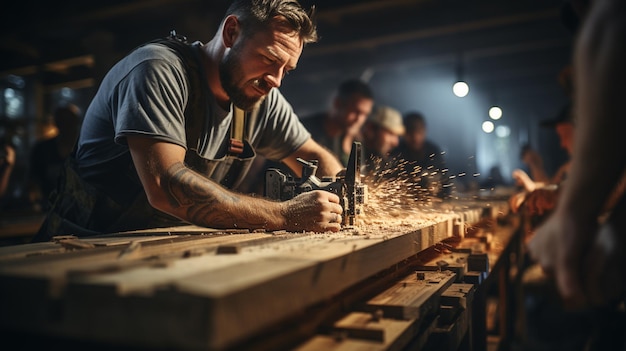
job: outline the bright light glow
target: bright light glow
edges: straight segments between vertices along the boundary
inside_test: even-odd
[[[71,89],[67,87],[63,87],[61,90],[61,96],[64,98],[69,99],[73,97],[73,93],[72,89]]]
[[[495,127],[493,123],[494,122],[488,121],[484,121],[482,125],[482,130],[486,133],[491,133],[493,132]]]
[[[489,115],[493,120],[497,120],[501,118],[502,116],[502,110],[501,108],[497,106],[494,106],[489,109]]]
[[[453,86],[453,90],[454,94],[458,97],[465,97],[469,92],[469,88],[468,84],[462,81],[458,81],[460,82],[456,82]]]
[[[509,127],[504,125],[501,125],[495,128],[495,133],[498,137],[503,138],[504,138],[508,137],[511,133],[511,131]]]
[[[11,88],[6,88],[4,92],[4,95],[5,99],[12,99],[14,98],[16,94],[15,95],[15,90]]]

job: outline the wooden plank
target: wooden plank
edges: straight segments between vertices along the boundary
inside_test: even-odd
[[[191,348],[200,347],[221,348],[320,301],[331,297],[350,286],[424,249],[419,243],[422,229],[406,233],[385,234],[373,228],[356,236],[351,233],[303,235],[275,243],[244,248],[236,255],[206,255],[173,262],[166,270],[151,266],[140,267],[126,271],[80,276],[74,275],[65,290],[69,300],[66,315],[77,322],[71,329],[74,334],[80,332],[91,338],[98,338],[92,333],[100,333],[108,326],[99,324],[103,319],[95,320],[83,311],[99,314],[110,314],[114,311],[105,304],[101,310],[96,306],[98,302],[117,299],[138,299],[137,295],[151,297],[142,302],[145,308],[153,311],[164,310],[161,306],[172,303],[171,296],[176,295],[180,301],[195,301],[200,306],[204,306],[204,334],[190,337],[189,331],[199,327],[199,322],[167,309],[168,315],[153,316],[147,320],[129,318],[119,310],[119,331],[143,323],[154,323],[155,318],[172,318],[182,320],[177,328],[180,334],[174,333],[169,325],[166,331],[157,326],[152,328],[151,333],[160,335],[150,340],[172,337],[178,340],[160,340],[159,343],[173,343],[184,341]],[[441,236],[450,234],[437,232],[447,230],[447,226],[429,226],[427,230]],[[180,271],[193,262],[201,262],[188,271]],[[165,300],[161,299],[161,287],[168,287]],[[128,337],[147,338],[138,333]]]
[[[437,308],[425,312],[423,307],[434,300],[439,303],[438,295],[455,285],[454,294],[459,287],[467,289],[465,285],[453,284],[455,274],[449,272],[417,272],[406,277],[389,289],[368,301],[368,305],[372,308],[372,312],[352,312],[334,324],[331,334],[335,338],[331,340],[328,336],[316,336],[297,350],[329,349],[334,350],[366,349],[379,350],[387,350],[402,349],[408,344],[412,342],[414,347],[421,341],[420,345],[424,345],[428,339],[430,331],[436,330]],[[409,315],[420,315],[413,318],[406,318],[398,319],[398,309],[385,307],[394,307],[402,304],[409,309]],[[422,305],[422,310],[410,311],[411,306]],[[412,289],[408,284],[421,285],[421,289]],[[430,289],[428,285],[437,286],[436,290]],[[361,340],[367,340],[369,344],[365,346]],[[420,329],[420,324],[424,324],[425,328]],[[415,290],[423,290],[417,294]],[[424,293],[423,289],[431,293]]]
[[[167,256],[182,257],[187,250],[204,250],[208,251],[215,250],[219,245],[250,242],[276,241],[272,234],[260,233],[234,235],[182,236],[134,237],[86,238],[81,240],[88,243],[93,243],[95,248],[87,250],[66,250],[51,249],[52,245],[63,246],[51,243],[31,244],[38,245],[33,248],[17,249],[18,254],[11,255],[7,249],[4,262],[0,268],[0,272],[7,274],[11,272],[30,275],[44,275],[48,272],[64,275],[68,270],[87,265],[98,265],[115,263],[126,246],[136,242],[141,244],[141,254],[135,256],[134,259],[144,259],[152,257]],[[40,254],[32,254],[40,248],[43,250]],[[51,253],[62,253],[57,255]]]
[[[436,257],[429,261],[418,263],[416,267],[417,269],[422,270],[438,271],[449,270],[453,271],[456,275],[456,279],[460,282],[463,281],[464,276],[468,269],[467,264],[467,260],[470,254],[462,253],[458,253],[455,252],[447,254],[443,254]]]
[[[469,335],[470,321],[472,314],[472,304],[476,289],[474,284],[454,283],[441,294],[441,305],[443,313],[436,328],[433,330],[425,350],[446,350],[451,351],[458,350],[464,339],[472,337]]]
[[[469,305],[473,298],[475,288],[474,284],[458,283],[453,284],[441,294],[441,304],[444,305],[451,306],[458,309],[467,309]]]
[[[217,229],[201,227],[192,225],[140,230],[94,236],[90,237],[83,237],[79,240],[99,246],[108,246],[127,245],[131,242],[138,242],[157,241],[191,236],[216,238],[219,237],[224,239],[210,239],[218,241],[223,240],[227,242],[246,240],[250,238],[270,237],[275,236],[272,232],[264,233],[260,231],[251,233],[247,230],[231,229]],[[30,256],[68,252],[53,241],[23,245],[15,245],[0,247],[0,261],[23,258]],[[247,234],[242,237],[234,234]]]
[[[172,335],[180,341],[195,343],[189,347],[223,348],[241,338],[257,331],[313,304],[331,297],[348,287],[378,272],[419,251],[421,247],[415,245],[410,233],[393,238],[367,239],[352,236],[337,240],[330,238],[323,240],[318,236],[308,238],[308,246],[304,238],[286,240],[275,247],[249,249],[238,255],[202,256],[204,270],[193,274],[181,274],[175,268],[180,262],[164,271],[174,272],[168,284],[181,301],[193,301],[192,297],[199,298],[198,306],[205,306],[204,323],[200,323],[208,333],[190,338],[189,332],[200,322],[177,313],[173,316],[180,320],[180,335]],[[82,313],[106,296],[106,292],[94,293],[93,289],[100,284],[113,294],[136,292],[148,286],[159,286],[153,282],[147,283],[138,277],[154,279],[156,275],[142,272],[154,268],[139,268],[131,278],[111,275],[87,277],[82,289],[77,290],[76,296],[81,296],[81,306],[72,303],[73,310]],[[86,315],[82,318],[68,313],[75,320],[82,320],[72,330],[99,322]],[[146,302],[151,310],[157,310],[167,302],[159,299],[160,295],[155,295]],[[66,295],[71,296],[78,284],[69,284]],[[171,329],[165,330],[158,329],[159,336],[171,335]],[[143,321],[125,319],[129,327]],[[90,326],[89,330],[98,331],[106,325]],[[159,318],[172,318],[171,312]],[[88,296],[98,296],[95,300],[89,301]],[[159,343],[175,342],[162,339]],[[93,291],[86,295],[85,288]],[[221,267],[217,259],[225,263]]]
[[[0,308],[13,304],[10,313],[0,318],[0,325],[38,330],[73,338],[84,338],[147,347],[170,347],[180,349],[224,349],[312,306],[331,298],[350,287],[421,252],[430,246],[452,235],[452,224],[459,214],[451,212],[434,215],[423,221],[409,220],[392,223],[374,223],[356,230],[337,233],[285,233],[279,236],[268,233],[252,233],[232,235],[187,235],[185,231],[146,242],[130,251],[131,244],[142,237],[152,240],[149,232],[122,233],[116,238],[102,239],[91,249],[30,257],[6,259],[0,268],[0,284],[11,282],[11,289],[0,293]],[[28,307],[31,301],[20,297],[20,291],[32,289],[35,298],[45,302],[40,308],[46,312],[34,323],[35,327],[12,323],[14,314],[36,310]],[[219,245],[236,245],[237,254],[215,255]],[[56,307],[57,312],[54,324],[50,322],[49,314]],[[197,255],[184,255],[193,250],[201,250]],[[480,207],[463,210],[479,213]],[[207,228],[189,228],[203,233]],[[405,335],[415,336],[414,331]]]
[[[28,250],[17,250],[13,258],[3,261],[0,267],[0,285],[10,289],[0,289],[0,325],[26,331],[42,331],[70,336],[75,336],[67,331],[63,320],[49,316],[63,315],[58,306],[64,306],[67,299],[66,291],[68,280],[75,279],[80,280],[81,276],[92,274],[131,271],[144,266],[163,269],[163,263],[169,260],[149,259],[155,255],[176,255],[180,258],[184,257],[184,252],[190,248],[201,249],[211,249],[224,242],[261,240],[269,234],[255,233],[242,236],[231,235],[212,237],[177,238],[186,239],[176,243],[177,236],[154,238],[150,237],[132,238],[148,244],[139,255],[130,260],[119,260],[118,258],[125,245],[117,245],[122,242],[129,243],[126,237],[94,240],[116,244],[111,246],[98,246],[93,249],[77,251],[66,251],[58,244],[59,250],[51,250],[50,246],[55,243],[30,244]],[[43,247],[45,253],[32,254]],[[144,289],[153,290],[154,286],[147,285]],[[137,285],[143,280],[135,279]]]
[[[371,340],[383,342],[392,335],[400,334],[402,330],[406,329],[410,322],[406,320],[391,319],[380,316],[376,316],[375,313],[356,312],[352,312],[334,324],[333,328],[335,333],[343,333],[350,338]]]
[[[295,351],[317,351],[321,350],[336,351],[360,351],[364,350],[377,351],[390,351],[410,349],[411,350],[421,350],[426,343],[431,333],[435,328],[437,323],[437,318],[427,322],[422,328],[418,327],[414,320],[403,320],[384,321],[390,326],[385,329],[385,340],[383,341],[354,338],[349,337],[347,334],[340,331],[329,335],[316,335],[294,348]]]
[[[368,301],[363,309],[369,312],[374,312],[379,309],[383,311],[384,316],[391,318],[404,319],[422,319],[431,314],[436,313],[439,305],[439,298],[442,292],[446,290],[455,280],[455,274],[451,271],[440,272],[424,271],[419,271],[406,277],[395,284],[391,287]]]
[[[428,342],[424,348],[427,351],[454,351],[459,350],[462,343],[465,339],[470,337],[468,333],[471,315],[467,310],[463,310],[452,323],[448,324],[440,325],[433,329],[430,335]]]

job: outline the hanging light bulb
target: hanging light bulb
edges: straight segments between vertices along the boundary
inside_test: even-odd
[[[469,87],[467,83],[463,81],[457,81],[453,86],[453,93],[458,97],[464,97],[468,95],[469,91]]]
[[[458,97],[464,97],[468,95],[470,89],[468,84],[464,80],[464,72],[463,55],[462,51],[458,56],[457,60],[456,71],[456,77],[457,79],[452,88],[454,94]]]
[[[496,120],[500,119],[501,118],[503,113],[501,108],[497,106],[492,106],[489,110],[489,115],[491,119]]]
[[[494,123],[490,121],[486,121],[482,123],[482,130],[486,133],[491,133],[494,131],[495,127]]]

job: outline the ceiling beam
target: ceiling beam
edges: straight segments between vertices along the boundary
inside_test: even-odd
[[[572,44],[556,39],[547,39],[545,40],[529,41],[522,43],[485,47],[468,50],[464,52],[464,58],[466,63],[470,61],[508,55],[515,55],[529,52],[556,49],[564,48]],[[416,57],[409,59],[388,60],[383,63],[367,65],[367,67],[363,66],[364,74],[363,79],[370,78],[377,73],[389,71],[400,71],[434,65],[448,64],[453,65],[458,61],[458,54],[448,52],[439,54],[426,56]],[[296,77],[308,81],[315,81],[322,80],[326,77],[339,76],[345,71],[340,66],[334,66],[325,70],[315,70],[315,72],[300,74]]]
[[[383,45],[387,45],[453,34],[472,31],[490,29],[510,25],[522,24],[527,22],[558,18],[560,12],[555,9],[526,13],[508,16],[499,17],[483,20],[473,21],[462,23],[422,29],[352,41],[328,45],[323,45],[307,48],[306,53],[307,56],[317,56],[359,50],[371,50]]]
[[[415,5],[419,3],[429,2],[433,0],[388,0],[384,1],[372,1],[351,5],[342,6],[328,10],[321,10],[317,13],[316,18],[319,21],[324,21],[335,24],[341,23],[342,16],[351,15],[376,12],[380,10],[391,8],[397,9],[399,7]]]
[[[79,18],[74,18],[72,19],[78,22],[87,22],[113,19],[129,15],[136,14],[143,11],[152,10],[164,6],[175,4],[179,6],[186,2],[198,2],[198,0],[143,0],[141,1],[135,1],[121,5],[110,6],[87,12],[81,14]]]

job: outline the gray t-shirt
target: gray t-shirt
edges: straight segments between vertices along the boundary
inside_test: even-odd
[[[173,50],[161,44],[147,44],[135,50],[116,64],[106,76],[86,112],[78,143],[76,162],[81,177],[104,193],[122,208],[115,213],[132,213],[131,222],[118,225],[113,229],[126,229],[150,224],[151,210],[145,199],[145,194],[134,167],[126,140],[127,136],[140,135],[183,146],[187,151],[186,162],[192,152],[201,159],[216,160],[226,158],[230,139],[230,130],[233,113],[232,108],[227,111],[218,106],[205,79],[201,79],[208,100],[204,109],[195,108],[190,111],[206,111],[205,116],[193,116],[195,128],[193,133],[197,139],[191,139],[186,133],[186,108],[196,100],[189,98],[191,88],[187,73],[187,67]],[[272,89],[259,108],[254,124],[247,124],[248,131],[247,140],[256,153],[272,160],[282,160],[295,151],[309,139],[310,135],[278,89]],[[200,43],[194,43],[192,47],[195,55],[200,55]],[[112,228],[96,228],[102,231]]]
[[[112,170],[119,171],[119,159],[128,157],[129,151],[126,141],[128,135],[142,135],[187,147],[185,128],[185,108],[189,101],[189,84],[185,65],[172,49],[156,44],[149,44],[138,49],[115,65],[104,79],[95,97],[86,112],[77,152],[78,167],[86,178],[97,178]],[[258,154],[272,160],[280,160],[291,154],[309,139],[310,135],[301,123],[290,105],[277,89],[272,89],[260,107],[253,130],[248,136],[248,141]],[[206,85],[209,97],[206,120],[206,128],[200,132],[198,154],[207,159],[220,159],[226,155],[230,138],[230,127],[233,113],[218,106],[213,96]]]

